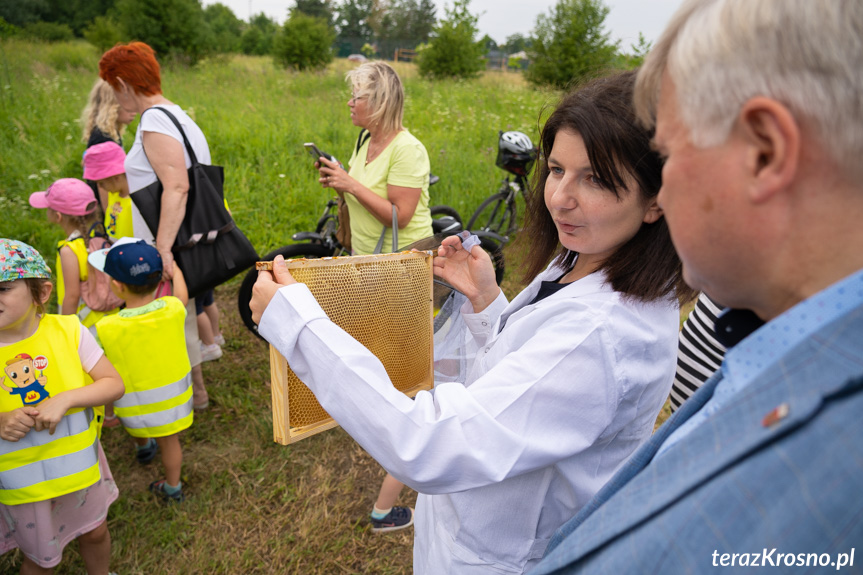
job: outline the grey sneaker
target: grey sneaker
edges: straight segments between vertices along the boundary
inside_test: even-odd
[[[372,528],[372,532],[380,533],[398,530],[406,528],[413,524],[413,509],[409,507],[404,507],[394,506],[388,514],[383,519],[377,519],[371,518]]]

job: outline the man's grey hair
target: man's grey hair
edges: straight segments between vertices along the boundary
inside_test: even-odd
[[[667,70],[675,87],[681,119],[688,128],[694,145],[704,147],[724,143],[743,104],[755,96],[765,96],[784,103],[812,137],[817,137],[828,153],[849,175],[863,173],[863,6],[863,0],[685,0],[646,58],[636,82],[635,101],[638,117],[649,126],[654,125],[662,75]]]

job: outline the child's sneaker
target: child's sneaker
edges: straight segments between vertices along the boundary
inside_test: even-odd
[[[387,515],[380,519],[371,518],[372,528],[372,532],[379,533],[393,531],[409,527],[413,524],[413,509],[409,507],[394,506]]]
[[[167,481],[160,479],[159,481],[155,481],[150,484],[150,491],[151,491],[160,497],[163,503],[182,503],[186,498],[183,494],[183,488],[182,486],[173,493],[169,493],[165,488]]]
[[[223,353],[221,348],[219,344],[215,343],[208,345],[204,345],[202,342],[201,347],[201,351],[202,361],[211,361],[216,360],[222,357]]]
[[[144,465],[149,464],[155,457],[158,450],[158,445],[154,438],[149,438],[147,445],[142,447],[137,447],[136,456],[138,463]]]
[[[214,343],[220,346],[224,346],[226,342],[224,336],[220,333],[214,337]]]

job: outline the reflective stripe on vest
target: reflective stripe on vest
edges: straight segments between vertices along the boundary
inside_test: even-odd
[[[172,434],[191,425],[192,407],[192,387],[191,372],[180,380],[159,388],[128,393],[120,400],[114,403],[115,412],[130,435],[141,437],[158,437]],[[175,426],[180,428],[174,432]],[[173,425],[179,423],[186,425]]]
[[[12,505],[45,500],[86,488],[99,481],[101,476],[99,468],[97,427],[92,408],[65,415],[58,424],[53,436],[46,430],[39,432],[32,430],[17,442],[2,442],[2,467],[0,471],[0,503]]]

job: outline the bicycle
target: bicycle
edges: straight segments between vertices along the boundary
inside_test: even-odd
[[[267,253],[260,261],[272,261],[278,254],[287,259],[305,258],[309,259],[350,255],[335,236],[338,229],[337,199],[333,198],[328,201],[321,216],[318,221],[314,232],[299,232],[292,235],[292,240],[298,243],[283,246]],[[402,246],[401,250],[410,250],[418,244],[439,244],[443,238],[457,233],[463,230],[461,217],[454,208],[445,205],[431,206],[433,236],[407,246]],[[237,300],[238,311],[243,323],[251,332],[260,337],[249,307],[254,284],[257,279],[258,272],[253,268],[246,275],[241,284]],[[479,232],[480,244],[490,255],[495,268],[496,280],[499,285],[504,274],[504,259],[501,238],[496,235]],[[426,249],[424,245],[417,249]]]
[[[497,192],[484,200],[472,215],[466,227],[475,233],[478,231],[495,233],[508,241],[509,235],[517,231],[518,221],[517,216],[516,197],[520,193],[527,202],[526,192],[528,185],[527,176],[536,158],[537,151],[528,136],[520,132],[500,132],[496,165],[515,176],[506,176]]]

